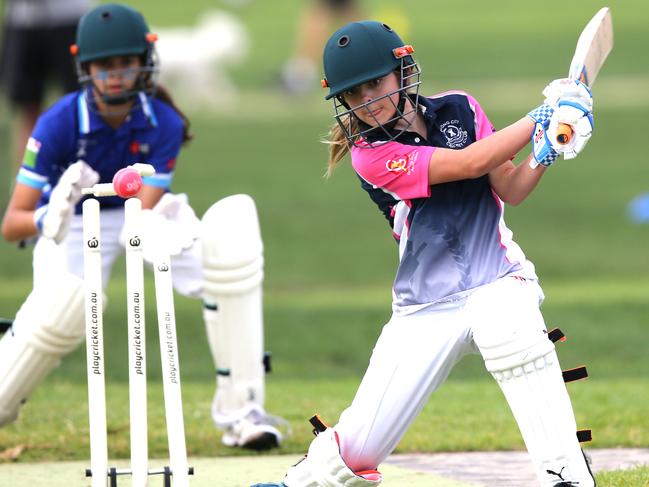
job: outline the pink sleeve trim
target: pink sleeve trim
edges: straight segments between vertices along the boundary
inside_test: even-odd
[[[369,183],[400,200],[406,200],[430,196],[430,187],[428,183],[428,169],[431,157],[436,148],[428,146],[411,146],[392,141],[373,148],[361,148],[353,147],[352,152],[352,164],[359,176]]]

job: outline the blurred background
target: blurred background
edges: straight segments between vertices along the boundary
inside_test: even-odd
[[[348,14],[387,22],[411,45],[422,68],[422,94],[429,95],[450,89],[466,90],[476,97],[498,128],[519,119],[542,101],[541,91],[550,80],[566,76],[579,33],[602,4],[595,2],[522,2],[510,0],[439,2],[427,0],[354,2],[355,12],[323,12],[306,0],[186,0],[179,2],[136,0],[128,3],[143,12],[153,30],[159,34],[162,80],[191,121],[195,140],[181,153],[172,189],[186,193],[199,216],[216,200],[241,191],[254,196],[260,216],[266,259],[265,299],[266,343],[274,358],[274,372],[268,377],[268,410],[290,419],[295,433],[281,451],[303,451],[310,438],[306,419],[317,410],[332,424],[353,396],[378,333],[390,314],[390,288],[398,253],[387,224],[360,187],[347,161],[330,180],[323,179],[328,151],[321,142],[333,120],[333,107],[322,99],[320,54],[324,41]],[[564,369],[587,363],[591,377],[586,383],[570,386],[579,426],[594,428],[595,446],[648,446],[649,361],[647,352],[649,316],[649,225],[631,220],[627,206],[637,196],[649,190],[649,168],[644,144],[649,130],[649,6],[644,0],[610,0],[616,44],[594,86],[596,132],[583,154],[574,161],[559,161],[547,172],[537,190],[521,205],[505,212],[516,241],[535,264],[547,297],[543,310],[549,328],[560,326],[570,339],[558,348]],[[523,448],[514,424],[498,390],[476,356],[461,363],[400,446],[401,451]],[[35,393],[18,423],[0,431],[0,448],[26,443],[24,458],[86,458],[85,352],[79,348]],[[176,298],[190,454],[224,454],[209,418],[213,378],[198,301]],[[109,396],[114,455],[127,456],[125,287],[123,265],[117,265],[109,289],[109,308],[106,315]],[[31,289],[31,251],[0,242],[0,316],[12,317]],[[16,163],[10,157],[16,114],[3,99],[0,132],[0,204],[5,207]],[[149,333],[149,376],[160,381],[154,328]],[[44,425],[64,419],[69,435]],[[147,325],[155,327],[154,306],[150,304]],[[162,408],[153,387],[152,406]],[[47,100],[54,101],[60,92],[52,88]]]

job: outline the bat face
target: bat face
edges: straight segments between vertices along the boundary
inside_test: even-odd
[[[578,79],[588,86],[593,84],[600,69],[613,46],[613,31],[611,14],[609,8],[605,7],[598,11],[596,15],[591,19],[582,32],[579,38],[575,52],[571,63],[568,77],[572,79]]]

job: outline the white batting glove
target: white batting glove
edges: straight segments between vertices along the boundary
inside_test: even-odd
[[[581,107],[575,106],[571,104],[566,104],[561,100],[559,100],[559,106],[551,118],[547,131],[547,135],[555,150],[563,155],[565,159],[573,159],[581,152],[591,137],[594,126],[594,122],[592,113],[584,112]],[[572,133],[570,140],[564,144],[557,143],[557,136],[562,123],[570,126]]]
[[[192,247],[200,235],[200,221],[189,204],[187,194],[177,194],[165,193],[153,209],[143,210],[140,223],[143,246],[143,257],[146,262],[153,263],[159,255],[175,256]],[[121,243],[125,243],[124,230],[119,238]]]
[[[37,209],[34,215],[34,220],[37,227],[42,236],[52,239],[58,244],[64,239],[67,234],[75,206],[81,199],[81,189],[96,184],[99,180],[99,174],[83,161],[77,161],[69,166],[62,175],[58,182],[51,192],[48,204]]]
[[[553,81],[545,87],[542,93],[545,97],[544,103],[556,108],[560,105],[560,100],[565,104],[571,104],[579,108],[585,113],[592,112],[593,106],[593,101],[592,94],[587,86],[578,80],[566,78],[561,78]]]
[[[556,151],[564,155],[564,159],[571,159],[581,152],[592,135],[593,125],[593,119],[592,115],[593,105],[592,94],[587,86],[580,81],[566,78],[552,81],[543,91],[545,102],[555,108],[555,112],[547,128],[547,137]],[[557,134],[561,124],[569,125],[572,131],[570,141],[564,145],[557,142]]]

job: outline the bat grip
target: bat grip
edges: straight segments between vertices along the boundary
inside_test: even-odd
[[[562,123],[560,123],[557,129],[556,140],[557,144],[564,145],[569,143],[573,135],[573,131],[570,125]]]

